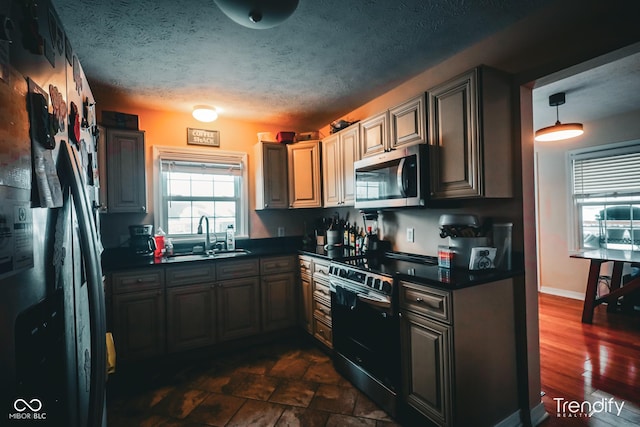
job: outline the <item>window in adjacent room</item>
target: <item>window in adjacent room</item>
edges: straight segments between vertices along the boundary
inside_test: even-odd
[[[569,153],[574,211],[574,217],[577,221],[578,243],[580,249],[604,248],[640,251],[640,140],[626,143],[575,151]]]
[[[226,232],[228,226],[232,225],[237,236],[244,236],[248,234],[248,203],[246,153],[217,152],[213,153],[206,151],[157,147],[158,185],[156,208],[157,208],[156,223],[170,236],[176,238],[196,238],[199,221],[202,216],[206,216],[209,221],[210,232],[220,234]]]

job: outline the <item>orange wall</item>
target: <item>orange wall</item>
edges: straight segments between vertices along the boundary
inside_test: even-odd
[[[127,107],[121,100],[113,100],[101,93],[99,88],[93,92],[97,100],[97,116],[100,123],[102,110],[119,112],[138,115],[140,130],[145,130],[145,146],[147,193],[149,210],[147,214],[105,214],[100,217],[104,247],[116,247],[128,238],[128,224],[153,223],[154,192],[153,187],[153,146],[168,146],[187,147],[187,127],[220,131],[220,148],[210,147],[212,153],[218,150],[245,152],[249,154],[249,190],[250,194],[249,231],[251,238],[260,238],[276,236],[278,226],[285,226],[285,235],[303,235],[305,223],[311,225],[311,221],[322,213],[312,209],[297,210],[295,216],[286,211],[277,211],[255,212],[255,170],[253,152],[258,132],[277,132],[282,129],[275,127],[270,128],[261,124],[239,121],[221,117],[213,123],[202,123],[197,121],[189,114],[172,111],[164,111],[150,110],[134,106]]]

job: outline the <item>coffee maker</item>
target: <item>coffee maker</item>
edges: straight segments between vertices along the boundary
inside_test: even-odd
[[[153,225],[148,224],[144,225],[133,225],[129,226],[130,237],[129,242],[129,246],[131,250],[135,255],[144,257],[153,256],[156,248],[156,244],[153,235]]]

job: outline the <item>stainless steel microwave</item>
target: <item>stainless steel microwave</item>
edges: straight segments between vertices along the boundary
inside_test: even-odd
[[[428,151],[426,144],[420,144],[385,152],[354,162],[356,191],[355,198],[355,208],[385,208],[416,207],[425,206],[425,198],[428,191],[427,169],[428,164],[427,155]]]

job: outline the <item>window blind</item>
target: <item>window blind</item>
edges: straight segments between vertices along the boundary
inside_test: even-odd
[[[202,162],[198,161],[194,162],[177,160],[163,159],[161,162],[161,168],[162,172],[177,173],[204,174],[230,175],[235,176],[242,176],[242,162],[236,161],[232,159],[228,161],[219,161],[222,159],[218,159],[214,162]]]
[[[609,197],[632,196],[640,195],[640,146],[634,146],[636,152],[619,152],[622,150],[603,150],[599,152],[600,156],[588,155],[576,155],[572,157],[573,187],[574,197],[584,199],[598,197]]]

